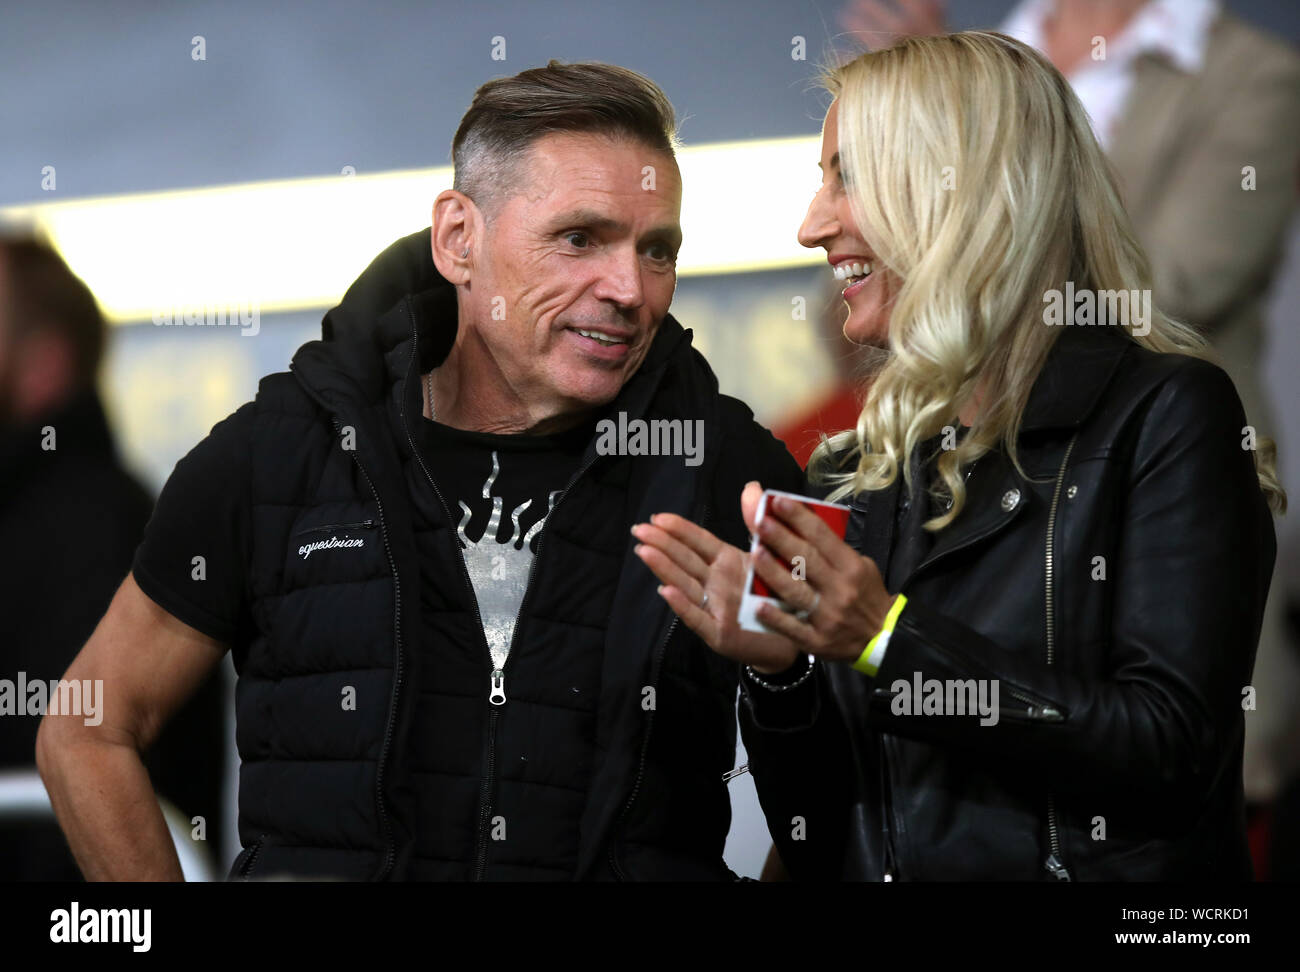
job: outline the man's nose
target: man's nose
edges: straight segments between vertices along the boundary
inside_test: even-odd
[[[645,298],[640,255],[632,248],[618,248],[610,253],[594,293],[598,299],[611,301],[625,310],[635,310],[643,305]]]
[[[798,241],[805,247],[813,247],[822,246],[839,234],[840,230],[834,215],[833,208],[826,199],[823,186],[810,203],[804,219],[798,231]]]

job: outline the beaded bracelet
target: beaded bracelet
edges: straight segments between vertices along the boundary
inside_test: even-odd
[[[788,684],[774,684],[766,681],[751,667],[746,665],[744,671],[750,680],[767,691],[776,692],[784,692],[794,689],[809,679],[813,673],[815,665],[815,656],[807,653],[807,667],[804,673],[795,681]]]

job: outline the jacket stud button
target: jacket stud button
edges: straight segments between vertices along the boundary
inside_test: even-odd
[[[1009,512],[1016,508],[1020,501],[1021,495],[1019,490],[1014,488],[1006,491],[1003,495],[1001,501],[1001,507],[1004,512]]]
[[[1078,492],[1078,486],[1072,484],[1067,488],[1066,493],[1067,499],[1074,499]]]

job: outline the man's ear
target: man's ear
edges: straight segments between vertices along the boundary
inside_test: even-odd
[[[438,194],[433,207],[431,240],[433,260],[438,271],[448,281],[457,285],[468,283],[474,256],[473,247],[484,239],[484,221],[478,207],[464,193],[451,189]]]

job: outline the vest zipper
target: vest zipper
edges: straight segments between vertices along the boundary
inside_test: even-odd
[[[474,610],[476,629],[483,650],[491,666],[487,739],[487,770],[480,787],[479,831],[474,869],[474,880],[483,881],[486,865],[486,854],[491,808],[491,792],[495,774],[495,735],[500,708],[507,702],[504,690],[504,667],[508,667],[514,655],[514,641],[518,628],[518,617],[508,653],[502,669],[496,669],[483,627],[481,612],[464,557],[450,528],[454,521],[444,497],[416,446],[403,411],[403,422],[413,454],[431,486],[444,512],[448,526],[448,540]],[[532,582],[532,568],[537,560],[535,555],[529,571],[528,588]]]
[[[384,524],[382,504],[378,492],[355,451],[347,449],[371,492],[375,502],[382,537],[393,580],[394,598],[395,667],[393,689],[390,698],[390,708],[376,776],[377,803],[385,836],[386,848],[384,860],[376,880],[382,880],[389,874],[395,857],[395,848],[392,830],[385,801],[383,787],[384,773],[390,749],[402,676],[402,656],[400,618],[400,580],[388,538],[388,532]],[[332,415],[331,419],[337,435],[341,434],[341,423],[337,417]]]
[[[1060,495],[1068,461],[1077,437],[1077,432],[1069,442],[1058,471],[1049,513],[1045,549],[1046,663],[1049,667],[1053,664],[1055,644],[1054,633],[1054,531]],[[1058,823],[1053,792],[1049,791],[1047,801],[1049,846],[1050,852],[1044,864],[1045,869],[1060,881],[1073,880],[1061,856]],[[1059,714],[1054,708],[1049,711],[1059,719]]]
[[[491,792],[495,779],[495,737],[499,713],[507,700],[505,689],[505,672],[516,655],[516,645],[522,620],[534,586],[533,581],[546,539],[551,518],[561,505],[575,483],[598,461],[599,455],[593,455],[575,473],[546,514],[546,522],[537,538],[537,547],[530,564],[524,595],[521,600],[505,661],[501,669],[492,668],[488,699],[490,707],[488,731],[487,772],[480,791],[480,816],[478,848],[475,871],[475,881],[485,880],[488,842],[490,834]],[[477,602],[462,554],[457,550],[458,556],[477,608]],[[491,659],[490,649],[484,636],[483,645]],[[482,631],[481,616],[478,623]]]
[[[256,858],[262,847],[268,835],[264,833],[257,840],[248,851],[248,855],[239,869],[237,873],[242,878],[246,878],[251,874]]]
[[[495,738],[499,709],[494,705],[488,714],[487,765],[486,773],[481,782],[480,795],[480,812],[478,842],[475,865],[474,881],[484,881],[486,870],[487,843],[490,834],[491,794],[495,773]],[[504,694],[501,701],[496,705],[504,704]]]
[[[639,757],[638,768],[633,787],[612,829],[607,851],[607,856],[612,870],[619,881],[627,881],[628,877],[618,862],[615,847],[616,843],[613,835],[623,824],[638,794],[644,776],[645,764],[651,732],[657,707],[657,684],[666,647],[681,619],[675,613],[666,633],[656,650],[652,664],[651,681],[652,697],[656,697],[656,706],[649,711]],[[710,508],[706,505],[703,509],[699,525],[706,528],[710,515]]]
[[[504,683],[504,669],[497,670],[491,660],[491,650],[484,632],[480,607],[462,552],[449,529],[448,540],[474,610],[477,632],[492,669],[490,679],[487,751],[488,773],[481,782],[479,838],[474,880],[481,880],[485,868],[486,846],[490,813],[490,795],[495,769],[495,734],[499,707],[505,704]],[[399,397],[401,422],[412,454],[433,490],[443,510],[449,528],[455,523],[441,490],[430,472],[416,443],[407,417],[405,389]],[[412,349],[407,368],[408,377],[417,361],[418,349],[418,325],[408,299],[406,305],[407,316],[412,328]],[[507,667],[511,659],[517,625],[505,663]],[[530,568],[528,586],[531,587],[532,569],[536,561],[535,556]],[[415,380],[419,380],[418,367]]]
[[[354,529],[370,529],[375,527],[378,523],[373,519],[365,519],[367,520],[357,522],[337,524],[327,524],[319,526],[311,527],[296,532],[291,536],[295,537],[315,532]]]
[[[465,560],[450,528],[454,521],[441,490],[428,468],[414,440],[403,405],[402,421],[412,453],[433,490],[443,510],[449,528],[447,534],[453,557],[457,563],[475,615],[476,628],[482,648],[491,666],[487,739],[487,771],[481,782],[480,789],[478,837],[473,880],[482,881],[485,872],[487,843],[491,810],[491,793],[495,772],[495,737],[499,711],[506,701],[504,689],[504,666],[508,666],[514,655],[514,641],[518,628],[518,616],[503,669],[496,669],[483,627],[481,612]],[[532,583],[532,569],[536,562],[535,555],[529,571],[528,588]],[[412,356],[414,361],[417,348],[413,345]],[[539,553],[541,544],[541,535],[539,535]]]

